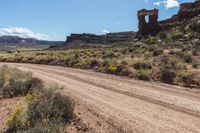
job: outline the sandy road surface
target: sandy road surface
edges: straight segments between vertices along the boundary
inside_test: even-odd
[[[1,64],[7,64],[11,66],[15,66],[25,71],[31,71],[34,75],[48,83],[52,83],[54,82],[66,87],[62,91],[63,94],[68,93],[73,96],[76,97],[86,104],[89,107],[94,108],[100,112],[106,118],[108,118],[126,128],[135,132],[144,133],[166,132],[167,133],[179,132],[190,133],[200,133],[200,90],[193,90],[185,88],[167,85],[163,84],[138,81],[132,79],[88,71],[63,67],[53,66],[26,64],[0,63]]]

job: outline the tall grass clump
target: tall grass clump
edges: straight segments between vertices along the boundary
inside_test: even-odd
[[[9,123],[9,127],[6,132],[7,133],[15,132],[34,133],[50,133],[48,132],[57,133],[62,133],[64,130],[65,125],[70,122],[70,121],[73,117],[73,114],[74,106],[70,98],[68,97],[63,96],[60,94],[51,89],[43,89],[43,90],[27,96],[27,101],[28,103],[26,107],[20,108],[16,112],[10,119],[8,123]]]
[[[0,67],[0,98],[11,98],[19,96],[24,96],[38,89],[40,89],[44,86],[43,85],[42,81],[36,78],[32,77],[32,75],[31,73],[27,73],[23,72],[16,68],[12,68],[7,66],[4,66]]]

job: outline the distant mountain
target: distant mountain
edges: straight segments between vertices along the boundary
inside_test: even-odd
[[[20,45],[27,46],[25,45],[29,46],[46,45],[48,46],[53,45],[59,45],[64,43],[64,41],[53,41],[39,40],[32,38],[22,38],[18,36],[0,36],[0,46],[15,46],[19,45],[22,46]]]

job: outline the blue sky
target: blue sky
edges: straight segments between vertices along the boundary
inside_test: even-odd
[[[144,8],[148,9],[159,8],[159,19],[161,20],[167,18],[176,13],[179,8],[178,4],[185,2],[190,2],[195,0],[1,0],[0,9],[0,35],[18,35],[24,37],[33,37],[38,39],[57,40],[65,40],[66,36],[72,33],[89,33],[102,34],[108,32],[132,31],[136,31],[138,23],[137,16],[137,11]]]

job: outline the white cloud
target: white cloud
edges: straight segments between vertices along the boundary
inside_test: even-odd
[[[105,29],[104,29],[100,31],[103,33],[107,33],[106,34],[111,32]]]
[[[159,1],[157,2],[155,2],[154,5],[158,6],[164,2]]]
[[[162,0],[164,1],[159,1],[154,3],[154,5],[158,6],[162,4],[164,4],[165,8],[167,9],[179,6],[179,2],[176,0]]]
[[[30,30],[30,29],[19,27],[10,27],[8,28],[0,28],[0,36],[18,36],[24,38],[34,38],[40,40],[48,40],[49,38],[47,35],[39,33],[36,33]]]

